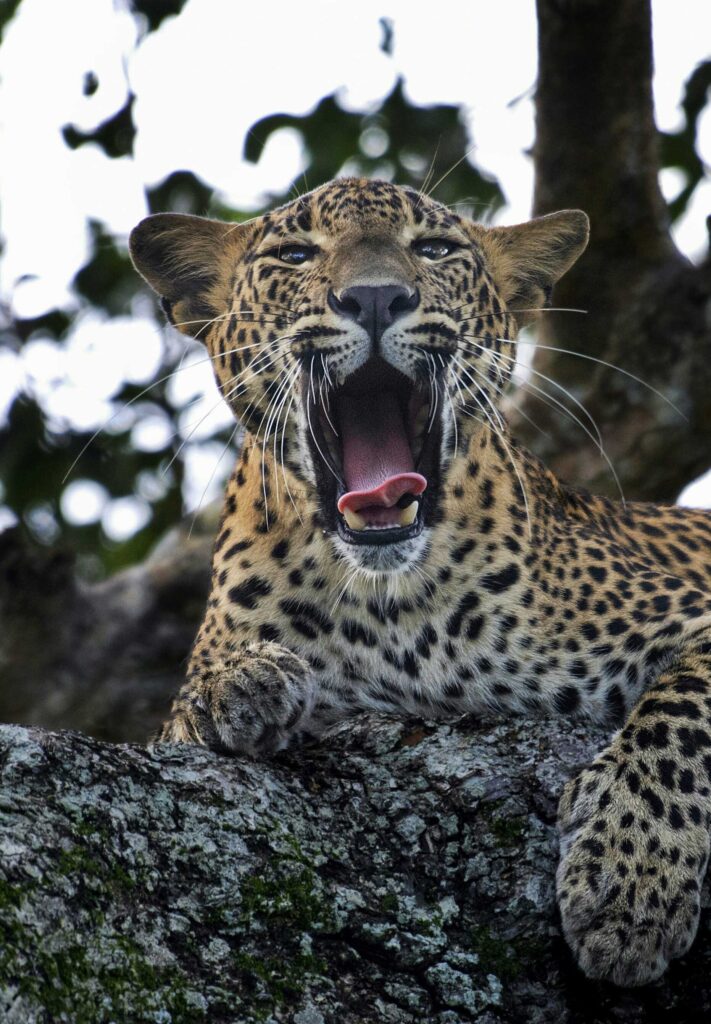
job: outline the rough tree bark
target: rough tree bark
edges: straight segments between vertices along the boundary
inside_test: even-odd
[[[536,93],[535,187],[534,212],[540,214],[567,207],[582,207],[591,217],[591,243],[587,252],[556,289],[554,305],[586,309],[588,314],[545,313],[538,337],[542,344],[568,349],[613,363],[658,389],[685,414],[686,421],[662,398],[622,374],[582,359],[540,348],[535,352],[534,369],[560,383],[585,405],[600,428],[604,445],[629,499],[674,500],[684,486],[711,466],[711,257],[694,267],[672,244],[665,204],[658,185],[658,141],[653,112],[651,18],[649,0],[538,0],[539,72]],[[514,432],[565,479],[617,497],[617,487],[593,440],[530,393],[519,399],[519,407],[550,435],[546,437],[521,416],[513,416]],[[564,396],[539,376],[531,380],[560,401]],[[581,410],[572,404],[571,411],[593,431]]]
[[[0,1019],[5,1024],[165,1024],[287,1022],[295,1024],[448,1024],[512,1022],[523,1024],[639,1024],[662,1016],[678,1024],[705,1021],[711,1013],[709,915],[704,915],[699,942],[661,983],[640,992],[587,983],[575,970],[560,936],[554,906],[555,804],[565,777],[603,742],[602,735],[563,724],[460,722],[448,726],[361,719],[318,747],[263,763],[225,758],[191,747],[113,747],[78,734],[0,726]]]

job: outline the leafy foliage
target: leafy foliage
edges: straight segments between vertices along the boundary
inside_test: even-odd
[[[469,201],[483,219],[503,204],[504,198],[498,183],[475,168],[468,160],[468,142],[459,107],[450,105],[414,106],[408,101],[403,80],[399,78],[393,89],[373,112],[349,112],[340,105],[337,95],[326,96],[306,115],[273,114],[254,125],[245,139],[244,157],[257,163],[271,134],[285,128],[297,130],[301,136],[306,166],[302,174],[292,182],[287,194],[270,197],[269,205],[276,205],[293,195],[329,180],[345,169],[350,173],[371,177],[383,177],[427,191],[431,190],[440,201],[449,203]]]
[[[684,126],[674,133],[660,133],[661,167],[673,167],[682,171],[686,178],[686,183],[680,192],[669,204],[670,217],[673,222],[684,213],[695,190],[704,177],[707,171],[696,149],[698,120],[708,101],[711,88],[711,60],[699,63],[685,84],[681,105],[685,120]]]
[[[125,103],[119,111],[101,123],[93,130],[89,132],[84,132],[70,124],[65,126],[62,133],[65,142],[70,149],[76,149],[87,143],[93,143],[99,146],[109,158],[114,158],[133,155],[133,144],[136,130],[133,121],[132,110],[135,99],[134,94],[129,93]]]
[[[14,17],[20,5],[21,0],[4,0],[0,7],[0,43],[2,40],[5,29]]]

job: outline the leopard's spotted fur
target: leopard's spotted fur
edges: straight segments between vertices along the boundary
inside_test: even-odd
[[[171,215],[148,218],[134,232],[131,249],[138,267],[161,296],[171,321],[207,344],[221,389],[248,433],[227,491],[223,522],[215,548],[212,591],[184,684],[162,733],[163,740],[204,743],[219,750],[257,753],[279,748],[296,734],[315,734],[358,709],[449,715],[486,709],[574,716],[622,727],[606,750],[566,788],[560,807],[562,852],[557,885],[565,934],[586,974],[629,985],[651,981],[690,946],[698,924],[700,887],[709,855],[711,796],[711,515],[680,508],[616,503],[566,487],[510,438],[496,408],[511,371],[512,339],[587,242],[585,215],[571,211],[510,228],[484,229],[411,190],[376,181],[344,178],[248,224],[237,226]],[[385,545],[353,544],[339,523],[332,485],[310,433],[308,415],[366,361],[377,358],[435,393],[441,408],[432,414],[436,448],[418,527]],[[397,286],[418,303],[377,332],[344,314],[340,298],[352,287]],[[449,240],[453,248],[428,249],[421,240]]]

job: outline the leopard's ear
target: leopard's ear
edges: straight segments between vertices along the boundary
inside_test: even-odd
[[[210,321],[227,311],[230,278],[236,261],[244,247],[245,226],[226,223],[190,215],[162,213],[147,217],[132,231],[129,241],[130,254],[135,267],[159,296],[163,307],[171,323],[186,334],[201,337]]]
[[[537,218],[521,224],[483,229],[479,239],[485,251],[489,268],[500,296],[507,310],[514,313],[519,326],[523,326],[535,319],[539,311],[549,305],[553,285],[575,262],[587,246],[589,235],[589,219],[582,210],[565,210]]]

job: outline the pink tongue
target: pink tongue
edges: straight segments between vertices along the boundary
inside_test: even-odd
[[[428,482],[421,474],[414,472],[413,459],[399,402],[393,393],[382,392],[376,394],[353,396],[342,395],[338,402],[339,431],[341,435],[343,470],[348,491],[338,501],[338,510],[358,511],[369,506],[392,507],[407,493],[422,494]]]

